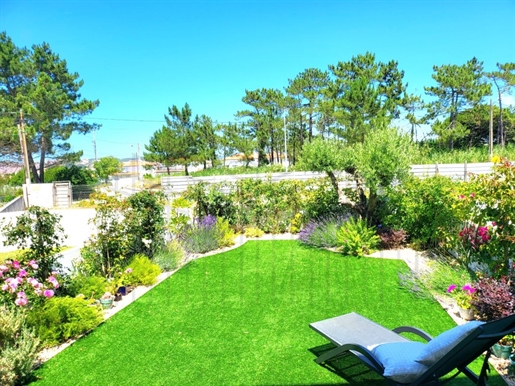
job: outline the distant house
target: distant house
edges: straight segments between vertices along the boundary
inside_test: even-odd
[[[246,159],[243,153],[238,153],[231,156],[225,158],[225,166],[231,168],[229,167],[234,167],[245,166],[246,164]],[[252,155],[250,162],[248,166],[251,167],[257,167],[258,165],[258,161],[257,163],[258,156],[256,152]]]

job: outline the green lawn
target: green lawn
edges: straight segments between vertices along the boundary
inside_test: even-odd
[[[294,241],[251,241],[234,250],[193,261],[142,297],[109,319],[94,331],[46,363],[36,374],[40,379],[34,385],[288,385],[326,385],[347,384],[345,380],[314,363],[314,354],[310,351],[328,343],[309,328],[308,323],[350,312],[356,311],[390,328],[400,325],[415,325],[435,335],[454,326],[454,322],[436,302],[419,299],[399,286],[397,273],[409,269],[402,261],[367,258],[352,258],[326,251],[304,248]],[[369,371],[356,371],[354,366],[348,380],[355,385],[385,384]],[[467,379],[456,379],[450,385],[471,385]],[[490,377],[491,385],[504,384],[497,375]]]

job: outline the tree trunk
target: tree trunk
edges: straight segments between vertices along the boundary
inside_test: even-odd
[[[28,155],[29,167],[31,170],[33,178],[33,181],[36,183],[40,183],[39,175],[38,175],[34,160],[31,152],[28,152]]]

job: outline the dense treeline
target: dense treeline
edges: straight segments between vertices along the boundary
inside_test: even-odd
[[[219,155],[224,159],[227,154],[240,153],[247,164],[256,152],[259,165],[281,163],[287,158],[290,164],[297,164],[306,142],[311,142],[314,137],[338,139],[349,145],[363,142],[366,136],[376,130],[392,125],[392,121],[399,118],[407,120],[411,128],[410,133],[413,140],[419,125],[430,125],[432,137],[436,145],[445,146],[450,150],[477,147],[489,142],[490,106],[485,104],[486,97],[493,95],[497,101],[493,109],[494,133],[494,144],[504,145],[515,140],[515,108],[503,106],[503,96],[509,93],[515,85],[515,63],[497,64],[497,71],[485,72],[481,61],[475,58],[462,65],[433,66],[433,86],[424,87],[428,103],[419,95],[410,94],[402,71],[394,60],[385,63],[377,61],[373,53],[354,56],[350,61],[328,66],[328,70],[308,68],[289,81],[284,90],[263,88],[254,90],[246,90],[242,100],[249,108],[235,113],[235,123],[216,124],[206,115],[192,117],[192,111],[187,102],[183,108],[172,106],[165,117],[167,124],[152,136],[145,155],[146,160],[160,162],[167,166],[195,162],[215,164]]]

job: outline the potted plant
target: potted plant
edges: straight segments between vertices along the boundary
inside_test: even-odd
[[[503,359],[509,359],[510,357],[512,352],[515,339],[515,335],[514,335],[509,334],[504,337],[497,343],[492,346],[492,353],[497,357]]]
[[[455,291],[457,287],[455,284],[450,285],[446,292],[452,294],[456,301],[456,303],[459,309],[459,313],[461,318],[468,321],[474,319],[475,310],[472,306],[471,302],[473,295],[477,290],[469,284],[465,284],[462,288],[461,286],[461,291]]]
[[[109,292],[105,292],[99,300],[101,305],[103,309],[109,309],[112,307],[114,299],[114,296],[108,291]]]

